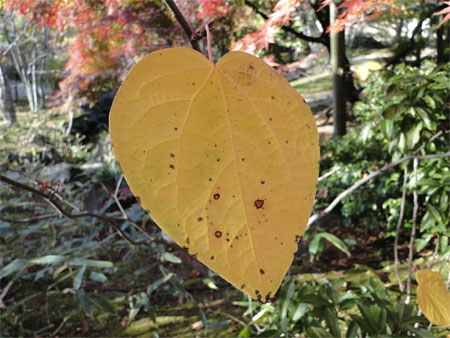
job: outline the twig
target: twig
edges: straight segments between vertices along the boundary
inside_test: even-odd
[[[117,196],[118,196],[118,192],[122,181],[123,179],[123,174],[121,174],[117,182],[115,190],[113,196],[113,198],[122,215],[124,219],[128,219],[128,217],[123,208]]]
[[[336,167],[338,168],[335,168],[327,173],[323,175],[318,178],[318,182],[319,182],[332,175],[337,172],[340,168],[341,167]]]
[[[439,248],[439,238],[440,237],[436,236],[435,241],[435,249],[432,256],[432,259],[428,267],[431,270],[433,266],[437,256]]]
[[[411,289],[409,284],[411,283],[413,258],[414,248],[414,243],[417,225],[417,217],[419,205],[418,203],[417,180],[418,160],[416,157],[413,161],[414,178],[413,199],[414,204],[413,211],[413,223],[411,233],[409,246],[408,267],[407,291],[407,297],[405,301],[406,304],[409,304],[410,300],[410,295]]]
[[[191,27],[186,19],[178,7],[174,0],[165,0],[167,6],[171,9],[174,14],[176,19],[184,31],[188,38],[193,49],[198,50],[201,54],[201,50],[200,47],[198,43],[198,40],[192,39],[192,37],[194,33]]]
[[[210,61],[214,66],[214,62],[212,54],[211,41],[211,37],[209,27],[208,23],[207,25],[206,23],[205,27],[207,39],[207,43],[208,55]]]
[[[329,206],[325,209],[317,214],[310,217],[308,223],[308,227],[316,221],[332,211],[339,203],[341,200],[350,194],[355,190],[367,182],[378,176],[384,172],[390,169],[399,165],[404,162],[415,159],[419,160],[432,159],[436,159],[450,157],[450,152],[441,154],[423,155],[409,155],[389,164],[387,164],[378,170],[370,174],[369,175],[353,184],[353,185],[337,196]]]
[[[29,223],[41,220],[46,219],[52,218],[59,217],[59,214],[46,214],[44,215],[40,215],[35,217],[22,219],[12,219],[1,217],[0,218],[1,221],[13,223]]]
[[[402,198],[400,208],[400,213],[399,218],[397,224],[395,240],[394,245],[394,268],[396,276],[398,280],[399,284],[400,293],[403,294],[404,289],[403,286],[402,281],[399,274],[398,267],[399,262],[398,253],[398,247],[399,233],[401,225],[403,221],[405,205],[406,200],[407,182],[407,178],[408,170],[406,166],[404,169],[404,176],[403,185]]]
[[[92,217],[110,224],[116,229],[123,238],[132,244],[137,245],[149,245],[145,242],[137,242],[128,237],[128,235],[123,231],[119,225],[125,220],[122,218],[116,218],[90,212],[82,212],[75,214],[73,214],[64,209],[62,205],[54,198],[53,194],[51,195],[46,194],[46,193],[24,184],[11,179],[5,176],[0,174],[0,180],[6,183],[16,187],[20,189],[28,191],[34,194],[39,196],[47,201],[54,207],[63,215],[68,218],[76,219],[74,218]],[[163,240],[156,239],[151,236],[143,229],[133,222],[128,221],[138,229],[144,233],[151,241],[156,243],[160,243],[171,246],[171,244]]]

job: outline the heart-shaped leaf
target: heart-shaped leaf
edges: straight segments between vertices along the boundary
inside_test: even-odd
[[[180,245],[188,248],[198,259],[231,283],[253,297],[264,301],[274,295],[293,259],[293,255],[297,250],[297,240],[304,232],[314,200],[318,173],[319,147],[318,133],[313,116],[303,99],[282,76],[258,58],[242,52],[230,52],[214,65],[198,52],[187,48],[172,48],[151,53],[133,67],[116,95],[110,115],[110,131],[115,156],[133,193],[159,226]]]

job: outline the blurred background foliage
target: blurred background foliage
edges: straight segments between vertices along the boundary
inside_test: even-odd
[[[346,72],[358,96],[346,101],[347,135],[333,135],[331,68],[329,64],[328,6],[319,11],[320,1],[213,0],[177,1],[188,21],[201,32],[201,26],[213,19],[213,50],[216,61],[231,48],[251,50],[283,74],[308,102],[316,118],[321,138],[320,179],[310,227],[301,241],[292,266],[277,296],[267,305],[250,300],[177,246],[161,231],[133,197],[112,154],[108,131],[108,113],[114,94],[127,71],[142,56],[156,49],[190,44],[163,0],[43,1],[0,1],[0,85],[2,116],[0,130],[0,336],[125,336],[356,337],[399,336],[444,337],[449,334],[449,328],[432,326],[417,308],[414,271],[428,267],[440,272],[448,287],[450,248],[449,209],[450,177],[449,152],[450,25],[433,14],[445,7],[439,2],[398,0],[383,8],[381,1],[361,2],[368,4],[354,20],[345,15],[345,51],[350,65]],[[353,184],[375,174],[365,185],[346,193]],[[433,156],[437,158],[412,159],[393,165],[407,156]],[[331,210],[324,212],[343,193],[347,194]]]

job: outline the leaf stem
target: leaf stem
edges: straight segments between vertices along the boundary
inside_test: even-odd
[[[211,37],[209,28],[209,24],[206,24],[205,26],[207,38],[207,39],[208,56],[210,61],[214,66],[214,62],[212,54],[211,43]]]

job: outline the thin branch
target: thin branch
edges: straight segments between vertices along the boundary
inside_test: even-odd
[[[122,237],[132,244],[137,245],[149,245],[145,242],[137,242],[128,237],[128,235],[121,229],[120,224],[125,220],[122,218],[116,218],[90,212],[82,212],[73,214],[64,209],[64,208],[59,201],[55,200],[54,195],[49,195],[44,192],[24,184],[11,179],[5,176],[0,174],[0,180],[8,184],[16,187],[23,190],[28,191],[34,194],[39,196],[47,201],[56,209],[63,215],[68,218],[77,219],[75,218],[91,217],[108,223],[112,225],[119,233]],[[163,240],[156,239],[151,236],[143,229],[140,226],[129,220],[130,224],[131,224],[144,233],[152,242],[161,243],[171,246],[171,244]]]
[[[327,42],[326,34],[324,32],[321,36],[317,37],[314,37],[308,36],[302,33],[297,31],[290,24],[286,24],[281,27],[281,29],[297,37],[298,38],[308,42],[319,43],[320,43],[328,47],[329,47],[329,41]],[[263,12],[255,5],[247,0],[246,0],[244,4],[250,7],[265,20],[269,19],[269,16]]]
[[[176,19],[184,31],[189,40],[191,44],[192,48],[200,52],[201,54],[201,50],[198,41],[192,38],[194,34],[194,32],[191,27],[190,25],[180,10],[174,0],[165,0],[167,6],[171,9],[174,14]]]
[[[35,217],[22,219],[12,219],[1,217],[0,218],[1,221],[13,223],[29,223],[41,220],[46,219],[52,218],[59,217],[59,214],[46,214],[44,215],[40,215]]]
[[[417,155],[409,155],[389,164],[387,164],[378,170],[370,174],[369,175],[353,184],[353,185],[337,196],[329,206],[318,214],[314,215],[309,219],[308,223],[308,227],[320,218],[331,212],[339,203],[342,199],[349,195],[355,190],[364,184],[388,170],[399,165],[404,162],[415,159],[420,160],[432,159],[436,159],[450,157],[450,152],[439,154],[425,155],[421,156]]]
[[[337,172],[341,168],[337,167],[323,175],[318,178],[318,182],[319,182],[332,175]]]
[[[414,173],[413,180],[414,178],[413,197],[414,206],[413,209],[413,223],[411,233],[409,246],[408,267],[407,291],[407,297],[405,301],[406,304],[409,304],[410,300],[410,294],[411,290],[410,286],[412,274],[413,255],[414,251],[414,243],[417,225],[417,217],[419,206],[418,201],[417,182],[418,160],[416,157],[413,161],[413,167]]]
[[[398,244],[400,228],[403,221],[405,205],[406,200],[407,182],[407,178],[408,170],[406,166],[404,169],[404,176],[403,185],[402,198],[400,208],[400,213],[399,218],[397,223],[395,240],[394,245],[394,268],[396,276],[398,280],[401,295],[402,294],[403,294],[404,289],[402,281],[399,274],[398,267],[399,263],[398,252]]]

